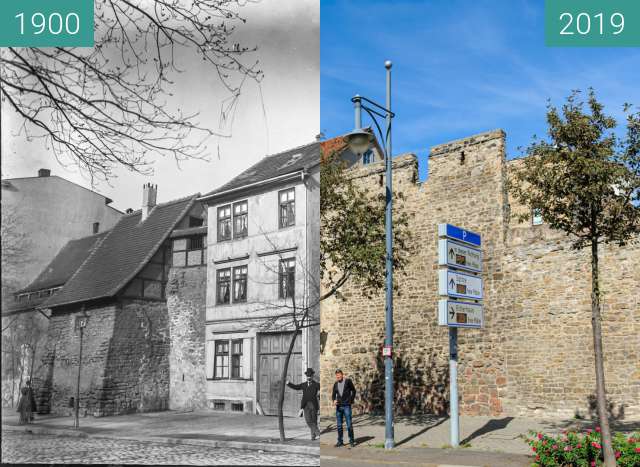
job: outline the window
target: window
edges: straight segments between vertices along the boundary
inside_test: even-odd
[[[295,288],[295,259],[280,260],[279,279],[279,298],[289,298],[294,296]]]
[[[215,345],[214,378],[219,379],[229,379],[229,340],[216,340]]]
[[[203,236],[194,236],[188,238],[188,250],[200,250],[204,248]]]
[[[539,208],[534,208],[532,211],[532,225],[539,225],[543,224],[543,221],[541,211]]]
[[[363,153],[362,158],[362,162],[364,166],[373,162],[373,151],[370,149],[367,150],[367,151]]]
[[[203,226],[203,224],[204,220],[201,218],[193,216],[189,216],[189,227],[198,227]]]
[[[94,222],[93,225],[93,234],[97,234],[99,232],[99,228],[100,224],[99,222]]]
[[[231,406],[231,410],[234,412],[243,412],[244,410],[244,404],[242,403],[232,403]]]
[[[233,267],[233,302],[245,302],[247,298],[247,266],[242,266],[238,267]]]
[[[214,401],[213,406],[213,410],[220,411],[224,411],[226,407],[226,405],[224,401]]]
[[[217,304],[230,304],[230,294],[231,270],[227,268],[228,269],[222,269],[217,271]]]
[[[248,231],[248,204],[247,200],[242,202],[236,203],[233,204],[233,226],[234,230],[233,235],[234,239],[247,237]]]
[[[242,338],[238,340],[232,340],[232,361],[231,378],[238,379],[242,378],[242,361],[243,347],[243,343]]]
[[[224,241],[230,240],[232,235],[231,214],[231,205],[226,205],[218,208],[218,231],[217,233],[219,242]]]
[[[283,228],[295,225],[295,187],[290,189],[284,190],[279,192],[279,227]]]

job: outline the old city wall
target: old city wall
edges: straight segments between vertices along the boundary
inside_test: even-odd
[[[449,222],[483,234],[483,271],[485,298],[485,329],[459,332],[459,378],[461,411],[466,414],[569,416],[589,413],[590,396],[594,391],[590,325],[589,264],[584,254],[571,251],[567,239],[543,226],[522,225],[510,220],[511,212],[505,184],[509,165],[505,160],[505,134],[501,131],[493,131],[432,148],[427,182],[417,183],[417,163],[414,155],[394,158],[394,191],[402,191],[406,198],[401,208],[410,213],[414,250],[404,275],[395,275],[401,289],[394,299],[395,404],[398,413],[445,413],[448,409],[448,341],[446,328],[437,326],[437,223]],[[360,393],[356,406],[358,412],[377,412],[383,409],[384,386],[383,363],[379,353],[384,334],[384,295],[380,294],[372,300],[365,299],[352,284],[345,285],[346,302],[328,301],[321,306],[322,327],[329,333],[322,360],[322,409],[325,414],[331,413],[329,400],[334,368],[340,367],[352,378]],[[640,252],[637,246],[621,248],[607,247],[603,253],[604,322],[609,395],[617,413],[622,405],[627,417],[638,417],[640,376],[636,363],[640,352],[639,268]],[[355,169],[353,175],[373,189],[384,185],[382,163]]]
[[[41,373],[35,382],[38,395],[38,408],[41,413],[71,414],[72,410],[70,403],[71,398],[76,396],[76,390],[80,344],[80,333],[75,327],[75,318],[80,312],[72,310],[56,310],[52,312],[47,334],[46,352]],[[82,377],[80,383],[80,403],[82,410],[90,414],[100,413],[100,405],[103,398],[102,393],[105,366],[108,358],[110,342],[114,327],[116,312],[116,304],[108,304],[98,307],[87,308],[86,312],[91,316],[83,333]]]
[[[121,300],[115,303],[85,308],[88,317],[88,323],[84,331],[82,365],[80,385],[80,405],[82,413],[98,416],[168,409],[169,387],[169,338],[167,306],[161,301]],[[71,413],[69,402],[76,392],[79,349],[79,332],[75,328],[75,318],[82,313],[77,309],[53,312],[50,322],[47,341],[48,351],[40,378],[39,401],[40,411],[56,413]]]
[[[169,361],[170,372],[169,389],[169,408],[173,410],[182,410],[206,408],[205,341],[206,283],[206,265],[187,268],[172,268],[170,272],[166,291],[169,320],[170,348]]]

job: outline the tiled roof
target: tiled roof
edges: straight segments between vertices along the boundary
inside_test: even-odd
[[[233,179],[219,188],[202,196],[208,197],[256,183],[316,166],[320,161],[320,142],[314,142],[309,144],[292,149],[273,155],[267,156]]]
[[[196,195],[155,206],[142,223],[140,210],[124,216],[120,220],[107,234],[99,246],[94,250],[61,290],[44,303],[43,306],[52,307],[81,302],[89,300],[114,296],[145,266],[179,222],[192,207],[197,197]]]
[[[63,285],[77,270],[108,232],[108,231],[94,235],[69,241],[58,253],[54,258],[32,282],[26,287],[20,290],[18,293],[34,292],[40,290],[47,289]]]
[[[17,292],[17,294],[36,292],[62,286],[67,282],[69,278],[73,275],[106,235],[108,231],[97,234],[69,241],[58,253],[54,258],[29,285]],[[28,300],[11,302],[6,305],[2,311],[2,315],[12,314],[32,310],[39,306],[47,300],[50,296],[44,296],[40,297],[33,297]]]
[[[334,153],[338,153],[343,151],[347,146],[347,144],[343,136],[340,136],[320,142],[321,150],[321,154],[324,159]]]
[[[48,297],[38,297],[31,300],[27,301],[18,302],[18,301],[8,303],[7,305],[2,308],[2,316],[25,313],[23,312],[33,311],[43,303]]]

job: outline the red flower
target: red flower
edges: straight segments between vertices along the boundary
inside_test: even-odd
[[[594,461],[592,461],[591,464],[592,467],[595,467],[596,466],[596,462]]]
[[[615,454],[616,459],[620,458],[621,456],[621,452],[617,451]]]
[[[552,447],[553,450],[557,450],[558,448],[558,447],[555,443]]]
[[[600,444],[596,442],[593,442],[591,443],[593,447],[597,449],[601,449],[601,445]]]
[[[589,429],[587,429],[586,432],[587,434],[591,434],[593,430]]]
[[[640,453],[640,447],[636,447],[635,450],[636,453]]]
[[[540,457],[538,454],[535,459],[537,461],[541,460],[540,459]]]
[[[565,452],[568,452],[572,450],[571,446],[565,446],[564,449]]]
[[[599,426],[595,428],[596,433],[597,432],[601,432],[601,428]]]
[[[537,448],[536,447],[532,447],[532,451],[535,452],[537,452]]]
[[[542,445],[545,446],[546,446],[547,442],[547,440],[543,440]]]
[[[577,446],[578,449],[582,448],[581,447],[581,443],[578,443]]]
[[[538,433],[537,436],[540,441],[543,437],[542,433]]]

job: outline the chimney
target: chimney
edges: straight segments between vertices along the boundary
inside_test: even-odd
[[[149,183],[145,184],[147,185],[143,185],[142,215],[141,221],[144,221],[148,216],[150,212],[156,204],[157,192],[157,185],[152,185]]]
[[[38,170],[38,177],[49,177],[51,173],[51,170],[42,168]]]

